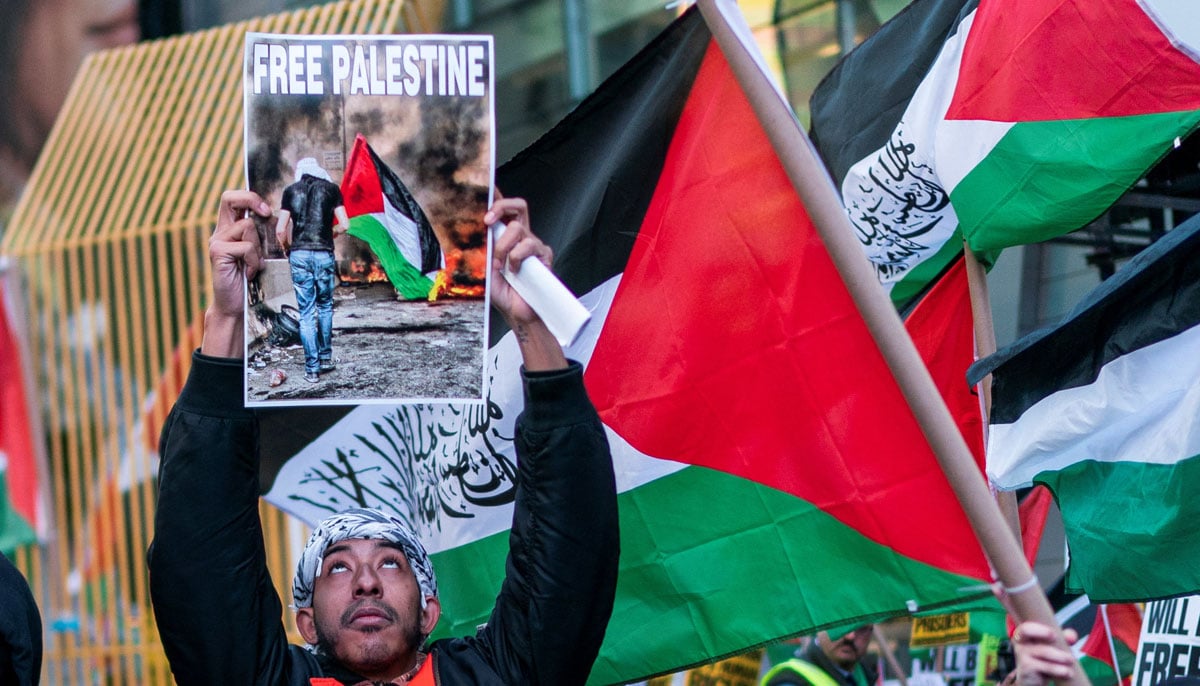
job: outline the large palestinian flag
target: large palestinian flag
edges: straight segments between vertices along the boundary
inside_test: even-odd
[[[1039,241],[1075,230],[1101,214],[1200,121],[1200,35],[1191,4],[1169,0],[1021,0],[916,0],[838,64],[816,89],[811,100],[813,138],[840,188],[851,220],[879,276],[897,304],[904,303],[936,276],[961,248],[964,235],[971,249],[984,254],[1010,246]]]
[[[555,269],[592,312],[592,320],[566,353],[586,365],[585,379],[612,444],[618,483],[622,546],[617,606],[590,683],[621,683],[676,670],[800,632],[987,599],[988,566],[963,514],[884,361],[701,16],[692,8],[538,142],[498,170],[497,187],[529,201],[535,229],[555,248]],[[490,398],[484,406],[434,405],[356,409],[284,465],[268,498],[310,521],[355,503],[394,508],[423,531],[442,580],[444,617],[438,633],[468,634],[487,617],[503,574],[513,494],[512,426],[521,404],[518,346],[493,316]],[[929,326],[957,326],[957,317],[930,311],[915,318]]]
[[[404,299],[424,299],[433,286],[432,274],[444,266],[444,259],[435,233],[424,211],[396,173],[376,153],[359,133],[350,154],[341,184],[345,207],[350,218],[349,234],[365,241],[377,257],[394,288]]]
[[[1063,515],[1070,554],[1066,583],[1069,590],[1086,592],[1094,602],[1142,600],[1200,592],[1200,540],[1195,533],[1200,504],[1194,496],[1200,482],[1200,219],[1195,217],[1165,235],[1094,290],[1057,326],[1031,334],[971,367],[972,380],[993,375],[993,405],[987,455],[987,473],[998,487],[1009,490],[1040,482],[1051,488]]]

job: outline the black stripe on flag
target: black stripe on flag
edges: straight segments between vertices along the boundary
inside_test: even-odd
[[[378,176],[382,193],[389,202],[417,225],[421,255],[421,265],[415,265],[423,275],[440,269],[442,256],[441,248],[430,222],[422,208],[394,170],[379,157],[372,147],[368,144],[367,149],[370,155]]]
[[[1002,350],[973,364],[968,371],[968,382],[975,384],[990,372],[993,376],[993,406],[991,423],[1010,424],[1038,401],[1060,390],[1088,385],[1096,380],[1102,368],[1123,355],[1173,337],[1200,323],[1200,214],[1171,231],[1136,256],[1119,271],[1090,292],[1059,324],[1031,333]]]
[[[978,0],[915,0],[884,25],[866,41],[845,56],[818,85],[810,99],[811,124],[810,137],[839,188],[850,167],[878,149],[888,141],[913,95],[949,37],[954,35],[961,20],[978,6]]]
[[[528,201],[534,232],[555,251],[554,270],[574,294],[583,295],[624,270],[647,208],[654,193],[676,125],[709,42],[710,32],[694,6],[608,79],[561,122],[497,171],[497,189],[507,196],[523,197]],[[490,344],[495,344],[507,330],[501,317],[491,317]]]

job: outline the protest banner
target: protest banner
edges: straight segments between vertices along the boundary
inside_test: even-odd
[[[1181,677],[1200,677],[1200,596],[1187,596],[1156,601],[1148,603],[1143,618],[1142,630],[1139,640],[1132,686],[1150,686],[1166,680]]]

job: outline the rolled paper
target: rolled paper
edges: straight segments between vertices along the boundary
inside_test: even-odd
[[[590,319],[591,313],[557,277],[549,268],[533,255],[523,260],[519,271],[511,272],[506,267],[501,271],[505,279],[542,319],[551,333],[564,348],[570,345]],[[494,239],[498,239],[506,228],[503,223],[497,222],[491,226]]]

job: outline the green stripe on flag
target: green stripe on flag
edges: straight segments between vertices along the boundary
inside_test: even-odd
[[[992,150],[951,191],[951,200],[962,230],[974,251],[992,251],[1015,245],[1038,242],[1080,228],[1100,215],[1138,180],[1154,160],[1164,155],[1163,142],[1192,131],[1200,120],[1198,111],[1093,119],[1019,123],[1012,126]]]
[[[915,304],[915,298],[931,286],[936,280],[961,253],[963,249],[963,240],[960,228],[956,228],[952,236],[938,248],[936,252],[920,261],[899,281],[893,286],[889,294],[892,302],[899,310]],[[991,260],[985,260],[990,264]]]
[[[1200,482],[1200,455],[1171,464],[1084,461],[1058,472],[1043,472],[1033,481],[1045,484],[1053,491],[1062,513],[1071,559],[1065,581],[1068,591],[1079,592],[1085,589],[1093,602],[1123,602],[1195,593],[1196,570],[1200,568],[1200,547],[1194,545],[1196,521],[1200,521],[1200,499],[1196,498],[1193,485]],[[1129,559],[1143,560],[1145,564],[1129,565]]]
[[[366,242],[380,262],[392,285],[403,299],[414,300],[426,298],[433,286],[433,281],[424,275],[405,258],[396,246],[385,226],[373,215],[358,215],[351,218],[347,233]]]
[[[978,607],[995,605],[988,590],[977,580],[948,573],[901,556],[869,540],[807,502],[768,487],[708,469],[689,467],[619,495],[622,532],[620,577],[613,620],[589,683],[619,683],[644,676],[670,664],[683,666],[697,655],[722,656],[768,639],[786,637],[797,626],[820,626],[881,617],[881,613],[904,614],[914,588],[935,602],[921,609],[979,599]],[[438,628],[436,636],[471,634],[486,618],[494,601],[494,589],[484,597],[464,598],[454,594],[457,588],[498,589],[508,540],[506,533],[432,556],[439,576],[457,582],[441,591],[443,607],[453,620]],[[804,578],[806,586],[797,588],[796,578]]]
[[[36,533],[29,523],[14,508],[10,497],[6,471],[0,468],[0,552],[10,557],[18,547],[35,542],[37,538]]]
[[[1079,662],[1081,667],[1088,678],[1092,686],[1117,686],[1117,678],[1113,666],[1101,660],[1085,655],[1079,657]]]

